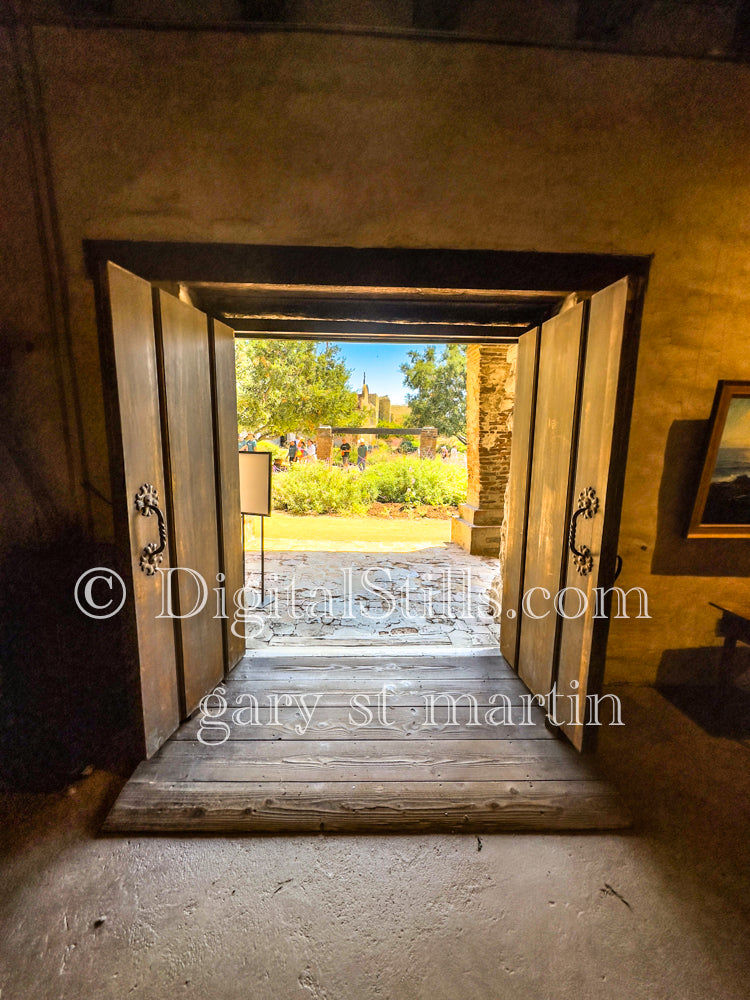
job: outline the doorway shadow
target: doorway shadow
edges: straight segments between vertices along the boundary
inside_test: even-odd
[[[728,695],[722,694],[718,685],[718,671],[720,647],[705,647],[694,649],[670,649],[663,653],[657,674],[655,686],[659,693],[684,715],[710,736],[739,740],[750,740],[750,687],[733,684]],[[735,652],[735,664],[741,676],[750,677],[750,647],[739,647]]]
[[[683,685],[663,686],[657,685],[658,692],[684,715],[699,726],[706,733],[711,736],[737,740],[750,740],[750,691],[734,687],[729,698],[720,700],[716,688],[703,685]]]
[[[136,738],[139,706],[131,695],[133,664],[126,654],[128,636],[118,615],[105,620],[86,617],[73,600],[77,579],[92,566],[111,567],[119,564],[114,546],[96,542],[75,524],[65,524],[52,540],[41,538],[32,545],[15,545],[0,567],[0,789],[35,793],[59,790],[94,769],[125,773],[137,757]]]

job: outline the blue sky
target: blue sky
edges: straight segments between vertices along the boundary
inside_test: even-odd
[[[413,344],[337,343],[347,366],[352,372],[349,382],[351,388],[357,391],[361,389],[363,371],[367,372],[367,381],[370,392],[389,396],[393,404],[400,404],[405,402],[406,389],[403,384],[403,377],[398,366],[407,359],[407,351],[412,350],[423,350],[425,345]]]

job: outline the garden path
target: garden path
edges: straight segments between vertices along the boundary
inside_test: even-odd
[[[450,542],[450,521],[434,519],[394,519],[297,516],[276,512],[265,522],[265,606],[248,614],[248,648],[260,652],[310,653],[311,647],[340,648],[367,646],[409,648],[410,655],[438,647],[476,651],[498,650],[499,627],[490,615],[487,594],[498,569],[498,560],[473,556]],[[260,603],[260,562],[256,520],[255,536],[247,539],[246,582],[256,604]]]

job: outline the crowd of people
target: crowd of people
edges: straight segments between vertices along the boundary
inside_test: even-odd
[[[317,450],[315,440],[292,434],[280,439],[280,445],[286,449],[288,465],[299,464],[311,464],[317,462]],[[363,438],[359,438],[356,443],[356,449],[354,453],[352,444],[345,436],[338,448],[342,467],[347,470],[355,458],[357,467],[362,471],[366,468],[369,449]],[[258,440],[254,434],[243,430],[239,434],[239,452],[256,452]],[[461,460],[455,446],[450,449],[444,444],[438,450],[437,455],[445,461],[456,462]],[[273,462],[274,471],[282,471],[282,459],[276,457]]]
[[[309,437],[306,441],[303,437],[298,438],[292,435],[287,440],[287,447],[288,461],[290,465],[296,463],[314,463],[317,459],[317,451],[315,441]]]

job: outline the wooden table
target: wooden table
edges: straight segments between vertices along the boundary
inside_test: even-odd
[[[734,654],[738,640],[750,645],[750,607],[745,607],[730,605],[719,605],[713,602],[708,603],[722,612],[722,616],[717,626],[717,635],[724,637],[724,643],[720,661],[719,688],[722,693],[727,693],[734,678]]]

